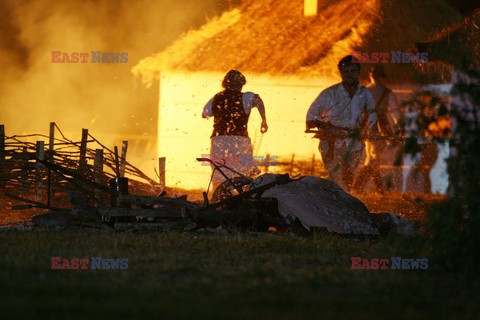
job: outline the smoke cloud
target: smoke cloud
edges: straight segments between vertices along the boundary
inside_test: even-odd
[[[155,140],[157,129],[158,85],[147,90],[130,72],[140,59],[160,51],[184,32],[202,25],[209,17],[213,17],[233,4],[226,0],[184,0],[180,1],[162,0],[141,0],[137,1],[115,0],[104,1],[92,0],[81,1],[73,0],[54,2],[46,0],[0,0],[0,124],[5,124],[7,135],[27,133],[47,133],[49,122],[55,121],[64,132],[75,134],[74,139],[79,139],[82,128],[88,128],[92,134],[108,144],[137,137]],[[128,63],[51,63],[52,58],[51,51],[74,52],[128,52]],[[156,158],[155,143],[148,149],[136,150],[133,140],[128,149],[150,159]]]

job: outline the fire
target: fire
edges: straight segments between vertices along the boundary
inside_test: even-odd
[[[206,6],[205,1],[190,1],[187,11],[184,3],[166,0],[125,3],[116,1],[77,1],[69,0],[58,2],[53,5],[47,0],[31,1],[2,1],[0,18],[0,62],[2,67],[0,103],[0,124],[4,124],[7,136],[38,133],[48,135],[49,123],[56,122],[68,138],[76,141],[80,141],[82,128],[86,128],[107,147],[120,146],[122,140],[129,140],[127,160],[148,174],[151,178],[155,178],[154,168],[158,168],[157,151],[157,117],[158,93],[156,87],[146,91],[133,77],[130,69],[142,58],[166,46],[187,29],[204,21],[205,17],[214,15],[219,10],[219,6]],[[92,53],[92,51],[128,53],[128,63],[52,63],[51,51]]]

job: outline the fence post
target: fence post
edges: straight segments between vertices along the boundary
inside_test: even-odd
[[[37,163],[35,164],[36,170],[36,184],[35,182],[36,190],[36,197],[37,201],[41,201],[42,197],[43,183],[44,165],[37,161],[40,160],[45,160],[45,146],[44,141],[37,141],[36,144],[36,155]]]
[[[126,158],[128,146],[128,141],[122,141],[122,146],[121,155],[119,173],[120,171],[120,177],[124,177],[125,175]]]
[[[88,129],[82,129],[82,137],[80,149],[80,156],[79,165],[81,168],[86,167],[87,162],[86,155],[87,146],[88,134]]]
[[[166,157],[160,157],[159,160],[159,183],[162,188],[165,188],[166,182],[165,171],[166,161]]]
[[[53,162],[54,152],[54,140],[55,126],[55,122],[50,122],[49,133],[49,145],[47,159],[48,161]],[[53,197],[52,186],[52,172],[50,168],[48,168],[47,171],[47,206],[49,206],[50,208],[52,197]]]

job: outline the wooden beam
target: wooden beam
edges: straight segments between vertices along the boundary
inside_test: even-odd
[[[165,168],[166,166],[166,157],[160,157],[159,160],[159,184],[164,188],[166,184]]]
[[[55,122],[50,122],[49,133],[49,146],[48,150],[49,150],[51,155],[53,156],[54,144],[54,140],[55,126]]]
[[[35,183],[36,195],[36,200],[41,200],[42,198],[42,190],[44,186],[43,183],[43,178],[45,171],[45,167],[38,161],[44,161],[45,159],[45,145],[44,141],[37,141],[36,144],[36,157],[37,161],[35,165],[36,167],[36,179]]]
[[[55,122],[50,122],[49,131],[49,146],[48,150],[47,159],[49,161],[53,161],[54,153],[54,142],[55,126]],[[50,168],[48,168],[47,171],[47,206],[50,207],[51,205],[51,201],[53,197],[52,186],[52,172]]]
[[[124,177],[125,175],[126,158],[128,146],[128,141],[122,141],[122,146],[120,162],[120,166],[119,171],[120,177]]]
[[[36,159],[41,160],[45,160],[45,154],[44,141],[37,141],[36,144]]]
[[[88,129],[82,129],[82,137],[80,149],[80,155],[79,166],[82,167],[86,166],[87,162],[86,155],[87,147],[88,133]]]

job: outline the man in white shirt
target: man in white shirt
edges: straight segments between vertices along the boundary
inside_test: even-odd
[[[322,155],[322,159],[331,179],[347,191],[351,189],[353,183],[354,173],[361,159],[364,148],[364,143],[357,139],[345,137],[353,132],[359,132],[365,125],[370,129],[377,123],[377,117],[374,99],[370,91],[358,82],[360,63],[352,63],[353,56],[349,55],[341,59],[337,65],[343,81],[322,91],[309,108],[306,119],[307,129],[318,127],[324,132],[320,138],[319,150]],[[366,125],[364,122],[364,112],[366,116]]]
[[[230,70],[226,75],[222,83],[224,90],[216,94],[205,106],[201,117],[205,118],[214,117],[214,125],[213,132],[211,136],[211,159],[215,161],[225,162],[226,165],[246,175],[252,174],[252,146],[251,141],[248,135],[248,123],[250,112],[252,108],[257,108],[262,119],[261,128],[261,134],[267,132],[268,128],[266,119],[265,108],[262,100],[259,95],[252,92],[248,92],[242,93],[242,89],[246,82],[246,80],[242,73],[236,70]],[[214,187],[223,181],[224,177],[216,171],[213,177],[213,183]],[[232,177],[234,174],[226,170],[227,176]]]

